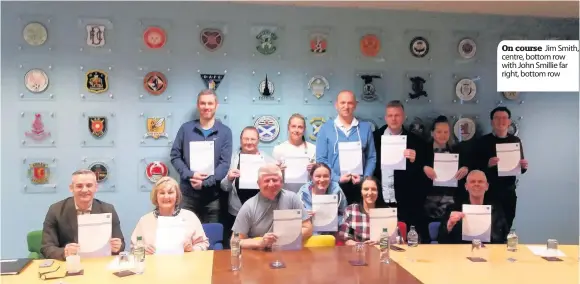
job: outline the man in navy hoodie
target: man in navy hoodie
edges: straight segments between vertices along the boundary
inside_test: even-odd
[[[218,105],[218,98],[213,90],[203,90],[197,96],[197,109],[201,118],[184,123],[178,131],[171,152],[171,162],[180,176],[180,185],[183,197],[181,207],[194,212],[203,223],[214,223],[219,222],[220,212],[220,181],[225,177],[230,166],[232,153],[232,133],[230,128],[214,118]],[[213,141],[214,149],[214,175],[200,172],[195,172],[190,169],[190,156],[197,153],[190,153],[190,143],[194,141]]]

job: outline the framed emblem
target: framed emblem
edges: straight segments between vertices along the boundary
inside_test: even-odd
[[[470,118],[461,118],[455,123],[454,128],[454,133],[457,138],[460,142],[467,141],[471,140],[474,137],[476,129],[476,125],[474,121]]]
[[[162,137],[168,138],[168,134],[166,131],[166,118],[164,117],[148,117],[146,121],[147,125],[146,124],[147,131],[145,135],[145,138],[149,138],[158,139]]]
[[[460,100],[465,101],[471,101],[475,96],[477,92],[477,88],[475,83],[472,79],[464,78],[459,81],[456,85],[456,95]]]
[[[512,120],[510,125],[508,129],[508,133],[515,136],[518,136],[519,132],[519,125],[513,120]]]
[[[502,94],[506,99],[510,100],[514,100],[518,99],[519,95],[519,93],[517,92],[502,92]]]
[[[258,90],[260,95],[260,99],[263,100],[273,100],[274,98],[275,87],[273,81],[269,80],[267,75],[266,73],[265,79],[261,81],[258,87]]]
[[[212,28],[204,28],[200,33],[200,41],[203,47],[207,50],[212,52],[218,50],[222,45],[224,40],[224,36],[221,30],[220,29]]]
[[[152,162],[147,164],[145,171],[145,175],[150,182],[154,184],[155,183],[160,179],[163,177],[168,176],[169,172],[169,170],[166,164],[161,161],[154,161]]]
[[[367,34],[363,36],[362,35],[359,46],[360,47],[360,51],[363,56],[370,57],[376,57],[379,53],[381,49],[381,44],[380,40],[378,36],[374,34]]]
[[[46,27],[42,23],[36,22],[31,22],[26,25],[23,30],[23,37],[26,43],[32,46],[40,46],[44,44],[48,39],[48,35]]]
[[[417,100],[423,97],[427,98],[428,96],[427,92],[425,90],[425,83],[427,82],[423,77],[419,76],[413,76],[409,78],[409,80],[411,84],[411,88],[412,92],[408,94],[409,99],[413,100]]]
[[[265,115],[257,118],[253,126],[258,129],[259,137],[259,141],[267,143],[274,141],[279,135],[280,131],[280,126],[278,120],[273,116],[269,115]]]
[[[363,81],[363,85],[362,90],[361,99],[368,102],[372,102],[377,100],[378,98],[377,91],[375,86],[373,83],[373,79],[381,79],[382,77],[381,75],[377,74],[363,74],[359,76]]]
[[[324,76],[316,75],[311,78],[308,83],[308,89],[311,91],[312,95],[319,99],[323,96],[325,91],[329,90],[330,86],[328,81]]]
[[[100,25],[90,24],[85,27],[87,34],[86,40],[86,44],[91,47],[101,47],[105,45],[105,32],[106,28],[105,25]]]
[[[219,86],[222,80],[225,76],[224,74],[200,74],[201,78],[204,82],[207,89],[214,90],[215,92]]]
[[[85,79],[86,89],[91,93],[100,94],[106,92],[109,88],[108,76],[107,73],[101,70],[90,70],[85,74]]]
[[[424,137],[425,135],[425,125],[421,118],[417,117],[415,117],[409,127],[411,132],[420,137]]]
[[[16,137],[19,141],[22,147],[56,147],[56,134],[57,127],[54,113],[43,111],[23,111],[19,113],[18,132],[18,136]]]
[[[101,117],[89,116],[88,119],[88,123],[89,131],[92,136],[96,138],[100,138],[104,136],[106,134],[108,125],[107,118],[108,117]]]
[[[325,54],[327,53],[328,43],[328,34],[320,32],[313,32],[315,33],[311,33],[309,37],[310,51],[313,54],[320,55]]]
[[[40,162],[37,162],[29,164],[28,176],[30,180],[31,183],[35,185],[44,185],[48,183],[49,182],[50,174],[50,169],[48,164],[46,163]]]
[[[151,49],[160,49],[164,47],[166,43],[167,39],[166,33],[164,29],[160,27],[156,26],[149,26],[151,27],[147,27],[143,33],[143,41],[146,47],[150,48]]]
[[[153,71],[146,74],[143,81],[143,85],[145,89],[149,94],[154,95],[156,96],[161,94],[166,90],[167,86],[167,80],[164,74],[160,72],[154,71]]]
[[[108,167],[105,163],[101,162],[94,162],[89,166],[89,170],[91,170],[96,176],[97,183],[102,183],[107,180],[107,179],[109,175],[109,171]]]
[[[312,130],[309,136],[308,136],[311,141],[316,141],[318,132],[320,131],[320,128],[326,121],[325,117],[318,116],[320,117],[312,117],[309,122],[312,128]]]
[[[49,79],[46,73],[41,69],[34,68],[28,71],[25,75],[24,80],[26,89],[32,93],[38,94],[44,92],[47,88],[49,84]]]
[[[458,51],[461,57],[465,59],[470,59],[474,57],[476,53],[476,44],[474,40],[470,38],[463,38],[459,43],[458,47]]]
[[[45,129],[43,121],[43,117],[41,113],[35,113],[33,122],[29,131],[25,132],[25,136],[33,140],[38,141],[42,141],[46,139],[51,136],[51,132],[47,131],[45,131]]]
[[[256,36],[256,38],[258,42],[256,49],[258,52],[264,55],[270,55],[276,52],[277,49],[276,44],[276,40],[278,39],[278,35],[273,31],[271,29],[265,28],[264,27]]]
[[[419,36],[412,39],[410,45],[410,50],[413,56],[418,58],[422,58],[426,56],[428,54],[429,50],[429,43],[426,38]]]

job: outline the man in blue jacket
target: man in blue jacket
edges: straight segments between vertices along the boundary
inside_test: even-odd
[[[352,91],[345,90],[338,93],[335,107],[338,113],[336,119],[328,121],[321,126],[317,135],[316,146],[316,161],[327,164],[332,170],[332,181],[338,182],[343,190],[349,204],[360,201],[361,196],[360,187],[360,182],[367,176],[372,176],[376,165],[376,153],[372,130],[371,123],[357,120],[354,115],[357,104],[356,97]],[[362,161],[362,172],[357,171],[356,167],[351,167],[357,164],[356,160],[348,159],[357,155],[361,155]],[[342,163],[340,160],[340,151],[344,155]],[[343,163],[343,169],[340,168]],[[348,169],[344,168],[349,165]],[[346,156],[348,152],[348,158]]]
[[[181,207],[194,212],[203,223],[212,223],[219,222],[220,210],[220,181],[225,177],[230,166],[232,153],[232,133],[230,128],[214,118],[219,103],[217,96],[213,90],[203,90],[197,96],[197,109],[201,118],[184,123],[178,131],[170,154],[172,163],[180,176],[180,185],[183,197]],[[213,141],[214,175],[200,172],[195,172],[190,169],[190,155],[196,155],[196,153],[190,153],[190,144],[194,141]]]

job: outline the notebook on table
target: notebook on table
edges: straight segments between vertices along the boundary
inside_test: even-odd
[[[32,260],[33,259],[27,258],[19,258],[17,259],[4,259],[0,260],[0,275],[16,275],[20,273]]]

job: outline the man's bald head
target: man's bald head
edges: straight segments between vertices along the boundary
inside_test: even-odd
[[[350,119],[352,118],[357,104],[355,95],[352,91],[348,90],[343,90],[338,93],[335,105],[339,116]]]
[[[473,170],[467,175],[466,182],[465,186],[467,191],[468,191],[470,196],[477,197],[483,197],[489,186],[485,173],[479,170]]]

